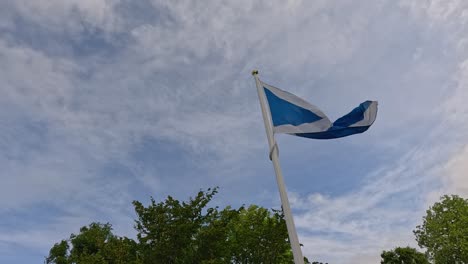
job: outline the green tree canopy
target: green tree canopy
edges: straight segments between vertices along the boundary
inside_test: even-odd
[[[381,255],[382,261],[381,259],[381,264],[429,264],[429,261],[423,253],[419,252],[415,249],[410,247],[398,247],[393,250],[389,251],[384,251]]]
[[[468,263],[468,200],[455,195],[441,197],[441,201],[437,202],[427,210],[426,215],[423,219],[423,224],[415,228],[414,233],[419,246],[426,248],[431,260],[438,264]]]
[[[289,244],[286,226],[282,214],[278,211],[271,212],[267,209],[256,206],[250,206],[249,208],[240,210],[239,214],[232,222],[229,228],[228,239],[230,243],[231,259],[236,263],[294,263]]]
[[[63,240],[59,243],[55,244],[50,251],[49,255],[46,259],[46,263],[62,264],[81,263],[105,264],[109,263],[116,264],[134,264],[138,263],[137,252],[137,245],[132,239],[118,237],[114,235],[110,224],[93,223],[86,227],[81,227],[79,235],[72,234],[68,240]]]
[[[200,191],[194,198],[190,198],[189,202],[181,202],[175,199],[170,196],[163,202],[156,203],[155,199],[151,199],[151,204],[147,207],[137,201],[134,202],[135,210],[138,216],[135,227],[138,233],[137,236],[142,253],[144,263],[201,263],[228,260],[229,248],[227,239],[228,225],[239,214],[239,210],[234,210],[228,207],[221,211],[216,208],[205,208],[212,198],[216,193],[217,189],[209,190],[206,192]]]
[[[135,221],[136,241],[128,238],[114,235],[110,224],[93,223],[80,229],[80,233],[58,243],[53,246],[46,260],[47,264],[115,264],[125,263],[134,264],[173,264],[198,263],[202,264],[243,263],[247,264],[268,263],[293,263],[293,258],[290,246],[285,222],[281,211],[272,211],[255,205],[234,209],[228,206],[221,210],[217,207],[206,207],[217,192],[217,188],[199,192],[195,197],[185,201],[179,201],[170,196],[162,202],[156,202],[152,197],[148,207],[137,201],[133,202],[137,216]]]

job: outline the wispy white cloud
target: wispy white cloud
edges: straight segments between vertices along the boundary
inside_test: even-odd
[[[293,205],[302,212],[297,219],[297,225],[305,231],[303,238],[306,252],[336,263],[375,263],[379,261],[379,255],[382,250],[398,246],[416,246],[411,231],[421,220],[425,209],[443,194],[452,193],[466,196],[466,146],[467,138],[465,121],[468,108],[462,102],[468,98],[466,91],[466,49],[460,49],[467,35],[458,30],[467,26],[465,17],[467,8],[464,1],[426,1],[418,3],[414,2],[403,2],[404,7],[409,5],[411,10],[422,23],[430,22],[433,37],[458,34],[456,38],[440,40],[447,43],[447,48],[453,48],[456,59],[451,62],[456,71],[445,77],[446,82],[444,86],[448,92],[432,114],[434,124],[431,130],[421,137],[426,138],[419,146],[413,147],[400,160],[387,164],[371,174],[361,187],[348,194],[335,197],[329,197],[316,193],[303,197],[292,197]],[[309,236],[306,232],[312,232]]]
[[[131,234],[131,200],[173,192],[186,199],[185,193],[205,186],[220,185],[226,193],[221,203],[263,202],[276,205],[276,188],[266,175],[270,174],[262,123],[250,70],[258,66],[266,81],[310,99],[333,117],[342,114],[368,96],[381,101],[378,123],[364,136],[342,141],[310,143],[279,137],[285,171],[296,172],[296,166],[287,166],[291,160],[315,160],[332,173],[339,160],[328,160],[316,153],[357,153],[356,149],[372,152],[366,165],[373,172],[363,175],[349,175],[356,186],[342,193],[311,191],[303,186],[314,186],[287,178],[289,188],[297,191],[291,199],[298,212],[297,222],[306,253],[312,258],[335,263],[376,263],[381,249],[412,242],[411,232],[431,194],[442,189],[464,192],[461,174],[466,156],[460,142],[466,142],[462,120],[466,120],[466,86],[467,26],[466,4],[462,1],[372,1],[359,5],[352,1],[313,1],[262,2],[242,1],[226,3],[143,1],[121,1],[5,1],[0,4],[0,162],[3,183],[0,187],[0,206],[16,215],[38,204],[62,208],[49,222],[63,227],[51,232],[50,225],[42,224],[34,234],[45,239],[29,243],[23,239],[30,230],[0,230],[0,240],[46,249],[50,243],[92,220],[110,221],[117,225],[119,233]],[[168,166],[178,173],[165,176]]]
[[[36,24],[46,27],[50,30],[57,31],[69,30],[78,35],[88,24],[94,27],[101,28],[106,32],[119,30],[120,23],[118,18],[113,10],[115,6],[120,1],[108,0],[87,0],[79,1],[75,0],[63,1],[45,1],[41,0],[32,2],[26,1],[12,1],[8,0],[2,5],[10,6],[10,11],[13,11],[19,15],[26,17]]]

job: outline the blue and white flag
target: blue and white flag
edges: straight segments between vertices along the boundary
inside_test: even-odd
[[[292,94],[267,84],[260,82],[263,87],[270,110],[274,133],[285,133],[308,138],[321,139],[330,139],[343,137],[364,132],[374,123],[377,113],[377,101],[365,101],[349,113],[332,123],[326,115],[315,106]]]

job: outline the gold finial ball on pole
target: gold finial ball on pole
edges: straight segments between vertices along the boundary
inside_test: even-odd
[[[259,71],[257,70],[253,70],[252,73],[253,76],[258,75]]]

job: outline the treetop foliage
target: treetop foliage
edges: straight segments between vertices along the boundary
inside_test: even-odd
[[[464,199],[456,195],[446,195],[441,198],[441,201],[437,202],[426,211],[426,216],[423,217],[423,224],[417,226],[414,232],[417,241],[420,247],[426,248],[430,259],[439,264],[468,263],[468,199]]]
[[[208,207],[209,203],[219,190],[215,188],[197,192],[196,196],[186,201],[180,201],[169,196],[164,201],[158,202],[151,198],[148,206],[134,200],[133,205],[137,216],[135,220],[136,240],[113,234],[111,224],[95,223],[82,227],[78,234],[71,234],[69,238],[56,243],[51,249],[45,260],[47,264],[196,264],[229,264],[233,263],[252,264],[270,263],[285,264],[294,264],[282,210],[270,210],[254,205],[248,207],[242,206],[236,209],[229,206],[222,209],[215,207]],[[381,264],[468,264],[468,200],[455,195],[446,195],[428,209],[422,223],[413,231],[419,246],[427,250],[424,254],[411,247],[399,247],[381,254]]]
[[[169,196],[163,202],[156,202],[152,197],[149,205],[145,206],[139,201],[133,202],[137,217],[135,221],[136,241],[132,239],[114,235],[110,224],[93,223],[80,229],[80,234],[72,234],[68,240],[63,240],[53,246],[46,260],[47,264],[118,264],[122,263],[137,264],[173,264],[197,263],[204,264],[243,263],[247,264],[268,263],[293,263],[293,258],[290,246],[286,227],[282,212],[275,210],[269,210],[255,205],[234,209],[228,206],[223,209],[207,206],[217,192],[217,188],[201,191],[194,197],[182,202]]]
[[[389,251],[384,251],[381,255],[382,260],[380,264],[429,264],[429,262],[424,254],[411,247],[398,247],[393,250]]]
[[[418,252],[412,248],[397,248],[391,251],[384,251],[381,255],[382,259],[381,264],[424,264],[428,263],[439,264],[468,264],[468,200],[455,195],[443,195],[441,199],[428,209],[423,219],[422,225],[418,225],[413,232],[420,247],[426,249],[425,254]]]

